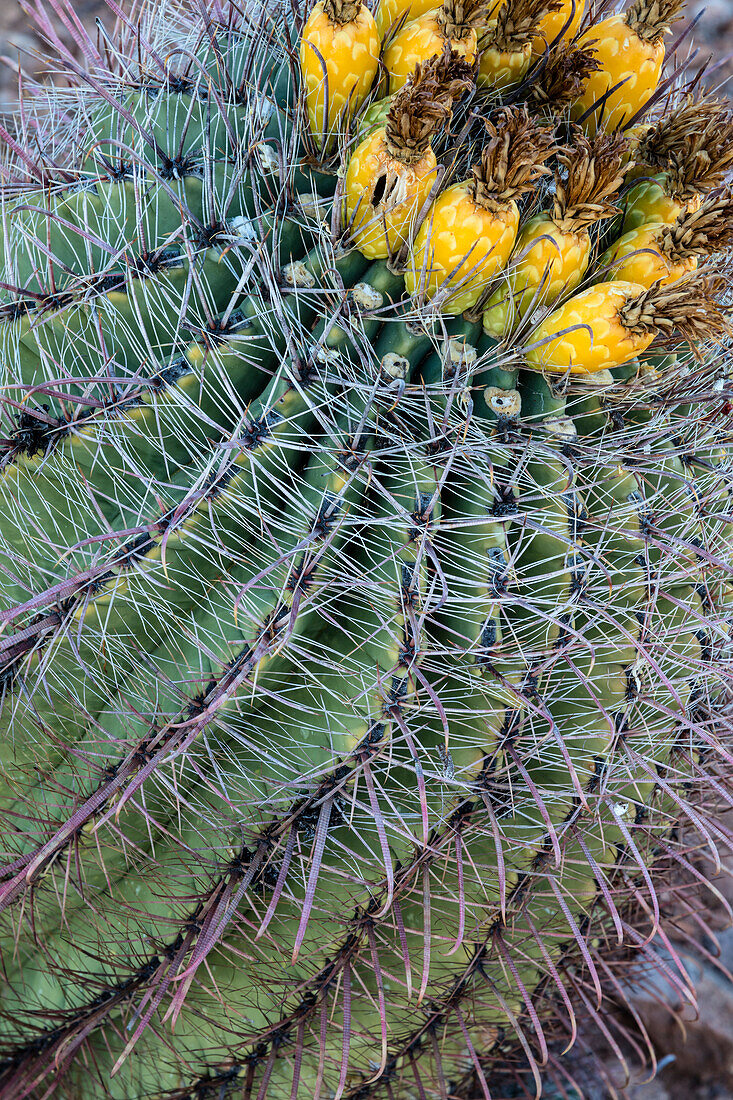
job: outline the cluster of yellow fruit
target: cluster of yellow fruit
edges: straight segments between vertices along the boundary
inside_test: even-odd
[[[404,268],[406,287],[416,300],[451,315],[481,307],[486,332],[500,340],[521,333],[527,366],[583,374],[619,365],[647,349],[658,334],[674,328],[684,337],[702,339],[726,326],[715,300],[717,281],[697,271],[699,263],[733,242],[733,202],[730,190],[717,191],[733,163],[733,117],[721,100],[687,96],[655,124],[640,121],[659,84],[665,57],[664,38],[685,0],[636,0],[626,12],[593,22],[584,19],[584,0],[484,0],[446,0],[436,9],[429,0],[378,0],[375,15],[359,0],[318,0],[306,23],[301,40],[301,69],[311,130],[324,156],[333,156],[337,137],[342,141],[345,228],[355,246],[369,259],[388,258]],[[460,164],[460,146],[438,164],[432,141],[448,132],[456,103],[473,95],[469,121],[486,129],[469,177],[440,190],[446,174]],[[594,264],[592,285],[568,298],[587,279],[601,224],[618,226],[622,234]],[[534,212],[522,221],[519,199],[535,192]],[[366,98],[388,97],[362,110]],[[382,124],[363,127],[370,114]],[[553,313],[547,307],[566,299]]]

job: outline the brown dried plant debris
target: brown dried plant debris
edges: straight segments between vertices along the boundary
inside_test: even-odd
[[[537,32],[536,26],[547,14],[561,10],[563,0],[505,0],[481,41],[482,47],[491,47],[503,53],[520,52]]]
[[[469,195],[476,204],[494,212],[505,208],[507,203],[533,189],[536,180],[549,172],[544,163],[556,150],[553,128],[532,118],[526,106],[502,108],[496,115],[496,123],[486,119],[485,126],[491,138],[483,148],[480,162],[471,167],[472,178],[469,183]]]
[[[704,148],[710,147],[710,153],[730,144],[733,137],[733,119],[728,101],[707,95],[696,97],[689,96],[680,104],[655,123],[651,124],[639,139],[635,151],[636,161],[659,171],[667,169],[672,155],[684,152],[692,141],[696,141]]]
[[[446,39],[459,41],[469,36],[472,31],[480,27],[486,19],[488,0],[443,0],[442,6],[438,9],[437,20]]]
[[[330,22],[341,26],[355,22],[363,6],[362,0],[323,0],[323,9]]]
[[[682,202],[689,201],[701,193],[706,194],[721,184],[733,167],[733,141],[720,148],[719,153],[711,157],[707,150],[695,139],[687,150],[672,155],[667,173],[668,188],[672,196]],[[733,124],[730,131],[733,140]]]
[[[711,101],[704,106],[697,104],[697,127],[695,123],[696,112],[689,108],[683,115],[680,111],[669,123],[661,122],[639,142],[637,160],[664,171],[666,178],[666,188],[671,196],[679,202],[686,202],[700,193],[706,193],[720,185],[733,167],[733,114],[723,103]]]
[[[695,348],[730,333],[730,312],[719,302],[719,296],[726,286],[723,277],[698,271],[668,285],[658,283],[624,304],[618,311],[619,320],[626,330],[635,334],[678,334]]]
[[[456,52],[446,47],[442,54],[417,65],[407,84],[393,96],[385,124],[385,137],[387,148],[391,156],[405,164],[415,163],[422,158],[437,130],[448,123],[455,103],[473,86],[475,76],[474,67],[469,64]]]
[[[620,212],[614,200],[623,181],[626,169],[624,159],[629,146],[622,134],[601,131],[592,139],[587,137],[579,126],[572,126],[569,145],[560,150],[557,158],[558,166],[555,172],[555,193],[553,219],[562,230],[577,231]]]
[[[637,35],[642,40],[651,42],[656,45],[661,44],[666,33],[674,22],[678,19],[686,0],[636,0],[625,14],[625,20],[627,24]]]
[[[664,227],[660,232],[660,246],[665,254],[675,258],[683,259],[696,256],[709,256],[730,246],[733,242],[733,191],[728,187],[723,194],[709,198],[695,211],[684,211],[673,225]]]
[[[557,114],[576,101],[583,90],[591,74],[600,70],[601,66],[597,59],[595,50],[591,48],[581,48],[571,43],[561,42],[550,50],[545,62],[538,67],[537,74],[528,93],[529,99],[540,108],[548,109]]]

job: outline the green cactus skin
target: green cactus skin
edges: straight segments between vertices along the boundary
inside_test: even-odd
[[[594,380],[548,378],[523,366],[521,340],[499,345],[474,318],[432,316],[409,301],[395,263],[365,261],[340,230],[336,169],[315,162],[294,71],[300,17],[291,9],[245,17],[238,9],[141,6],[138,26],[119,22],[114,52],[85,40],[85,68],[65,56],[71,88],[35,96],[8,154],[0,211],[0,402],[0,796],[4,840],[0,874],[0,1099],[139,1100],[413,1100],[540,1094],[543,1084],[579,1096],[561,1055],[573,1042],[580,1013],[602,1022],[607,991],[619,999],[617,971],[633,953],[650,963],[666,871],[687,864],[678,826],[692,821],[715,854],[723,836],[706,807],[728,780],[732,515],[725,363],[718,349],[662,348]],[[385,101],[367,103],[356,128],[384,121]],[[450,160],[451,132],[436,152]]]

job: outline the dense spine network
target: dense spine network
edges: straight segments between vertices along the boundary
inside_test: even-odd
[[[243,12],[239,5],[138,4],[93,42],[67,0],[53,6],[76,45],[69,51],[40,7],[34,16],[68,78],[53,89],[29,86],[5,147],[0,229],[0,804],[4,826],[0,879],[0,1100],[317,1100],[472,1100],[574,1088],[572,1046],[593,1032],[644,1046],[613,1017],[630,964],[656,968],[688,1001],[695,998],[682,963],[666,961],[663,889],[688,908],[730,839],[714,811],[730,799],[731,533],[729,290],[731,116],[720,100],[701,96],[680,71],[658,97],[662,36],[681,4],[668,0],[595,23],[572,3],[510,3],[498,18],[484,3],[444,4],[438,15],[389,0],[375,16],[355,0]],[[619,93],[611,36],[629,36],[657,74]],[[401,75],[391,102],[375,53],[380,34]],[[706,852],[690,859],[689,829]]]

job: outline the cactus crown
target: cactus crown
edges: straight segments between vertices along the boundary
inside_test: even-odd
[[[468,189],[469,195],[476,204],[490,210],[498,210],[531,190],[538,179],[549,172],[544,163],[556,149],[552,127],[539,123],[530,116],[527,107],[502,109],[496,113],[496,121],[486,119],[485,126],[490,139],[483,147],[480,161],[472,166]]]
[[[582,229],[619,211],[613,200],[624,179],[623,159],[628,150],[628,145],[622,134],[607,134],[601,130],[592,140],[585,136],[579,127],[573,127],[572,143],[560,151],[557,158],[559,166],[555,171],[555,193],[553,218],[562,229]]]
[[[685,0],[636,0],[625,12],[625,20],[628,25],[637,35],[641,39],[656,45],[660,44],[673,23],[680,17],[680,13],[685,4]]]
[[[591,74],[600,70],[600,65],[593,47],[580,47],[573,43],[561,42],[553,47],[540,70],[534,78],[529,91],[530,100],[539,107],[558,113],[576,101]]]
[[[446,45],[442,53],[418,65],[405,86],[392,97],[385,124],[385,143],[391,156],[405,165],[415,163],[423,157],[436,130],[447,123],[456,102],[473,86],[473,68],[456,52]]]
[[[312,154],[322,80],[294,39],[301,12],[288,0],[259,8],[217,0],[140,0],[96,46],[75,24],[74,0],[51,0],[54,13],[78,34],[84,60],[63,53],[70,84],[25,107],[8,142],[0,217],[0,811],[5,822],[0,870],[0,1097],[78,1100],[458,1100],[540,1094],[543,1076],[568,1097],[574,1090],[568,1050],[583,1006],[608,1036],[599,1005],[631,956],[652,963],[670,869],[688,863],[682,823],[704,824],[719,777],[730,776],[733,586],[729,585],[731,508],[727,355],[697,345],[695,364],[676,334],[704,342],[727,328],[717,281],[708,274],[638,295],[635,284],[580,284],[598,277],[599,233],[565,243],[541,224],[540,253],[566,254],[551,311],[533,316],[548,279],[536,269],[529,314],[499,342],[469,315],[422,291],[440,262],[479,268],[478,297],[519,276],[518,233],[554,208],[549,177],[558,117],[516,105],[532,82],[493,90],[502,110],[452,110],[472,89],[473,69],[449,51],[421,66],[367,140],[350,140],[377,85],[375,48],[349,115],[358,50],[321,51],[338,111],[339,166]],[[622,139],[584,139],[562,124],[580,163],[557,172],[564,216],[608,211]],[[506,218],[476,217],[438,171],[464,170],[483,136],[487,143],[468,187],[488,209],[505,209]],[[60,41],[40,2],[29,6],[48,41]],[[422,224],[388,222],[397,205],[417,209]],[[669,341],[625,340],[620,321]],[[383,220],[388,247],[367,255]]]
[[[357,18],[363,6],[362,0],[322,0],[324,12],[332,23],[342,26],[354,22]]]
[[[444,0],[437,12],[437,20],[446,39],[460,41],[469,36],[484,20],[486,16],[488,0]]]
[[[677,332],[692,345],[698,345],[730,333],[730,312],[720,304],[719,297],[725,283],[718,275],[694,273],[681,278],[672,285],[657,284],[628,300],[619,309],[619,319],[627,332],[641,334],[652,333]]]
[[[680,259],[702,255],[707,256],[729,247],[733,241],[733,196],[729,187],[724,194],[711,197],[705,200],[697,210],[682,212],[674,225],[664,227],[660,232],[660,245],[667,255]]]
[[[510,53],[521,51],[531,40],[536,31],[537,23],[548,14],[560,10],[563,0],[505,0],[498,10],[495,20],[487,29],[482,42],[483,47],[491,47],[502,53]]]

